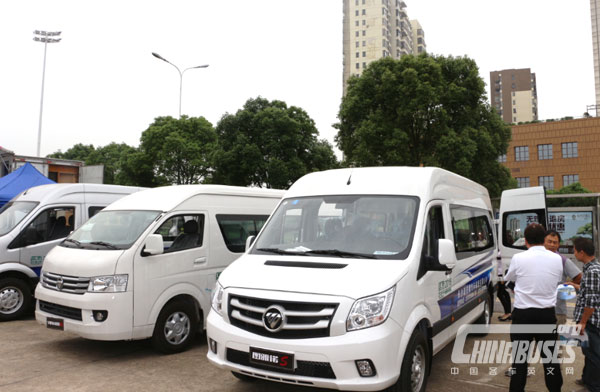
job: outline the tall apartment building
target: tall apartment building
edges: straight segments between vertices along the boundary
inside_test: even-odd
[[[426,51],[425,36],[424,31],[418,20],[410,20],[411,25],[413,37],[413,54],[417,55],[421,53]]]
[[[413,36],[412,27],[406,11],[406,3],[401,0],[344,0],[343,35],[343,45],[344,67],[343,77],[344,93],[347,81],[351,75],[360,75],[369,63],[384,57],[400,58],[402,55],[414,53]],[[420,26],[423,49],[425,51],[424,34]]]
[[[593,52],[594,60],[595,89],[597,110],[596,111],[596,115],[599,116],[600,102],[600,27],[600,0],[590,0],[591,11],[592,33]]]
[[[517,123],[538,120],[538,113],[536,79],[535,73],[531,73],[530,68],[524,69],[508,69],[500,71],[494,71],[490,73],[491,105],[495,108],[506,123]]]

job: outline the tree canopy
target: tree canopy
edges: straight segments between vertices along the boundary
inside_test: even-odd
[[[326,141],[317,139],[318,132],[313,121],[303,109],[293,106],[288,107],[285,102],[276,100],[272,101],[259,97],[247,101],[242,109],[233,114],[225,114],[216,126],[219,143],[219,148],[215,155],[215,169],[213,182],[222,184],[244,186],[252,185],[261,187],[285,189],[303,175],[315,171],[336,167],[337,163],[332,146]]]
[[[211,123],[202,117],[191,117],[183,116],[179,119],[175,119],[170,117],[158,117],[141,136],[140,151],[142,155],[134,156],[131,162],[151,167],[155,177],[158,177],[158,182],[165,182],[171,184],[191,184],[203,182],[211,173],[211,164],[212,154],[217,147],[217,136]]]
[[[547,207],[564,207],[587,206],[596,206],[597,201],[595,197],[577,197],[573,198],[547,198]],[[591,193],[591,191],[583,187],[579,182],[575,182],[558,190],[548,190],[545,192],[549,195],[583,194],[587,193]]]
[[[432,166],[441,167],[469,178],[487,187],[491,196],[499,196],[502,190],[516,185],[508,170],[498,162],[498,157],[506,152],[511,135],[510,129],[487,103],[484,81],[479,77],[477,63],[466,57],[446,57],[423,54],[418,56],[403,56],[398,60],[384,58],[370,64],[360,76],[351,77],[348,82],[346,94],[343,98],[338,117],[340,121],[336,126],[339,130],[336,141],[345,158],[344,164],[352,166]]]

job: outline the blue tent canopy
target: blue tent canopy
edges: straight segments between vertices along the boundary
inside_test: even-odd
[[[0,208],[14,197],[23,191],[35,186],[55,183],[55,182],[47,178],[29,163],[26,164],[15,171],[3,177],[0,177]]]

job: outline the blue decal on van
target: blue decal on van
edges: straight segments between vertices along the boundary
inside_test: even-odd
[[[460,308],[487,290],[487,287],[489,283],[492,270],[490,267],[488,270],[471,280],[463,286],[449,294],[445,297],[438,301],[438,306],[439,304],[442,319],[448,316],[453,312]]]
[[[39,277],[41,273],[41,267],[32,267],[31,269],[33,270],[35,274]]]

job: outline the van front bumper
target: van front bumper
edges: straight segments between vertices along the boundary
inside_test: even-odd
[[[324,388],[355,391],[373,391],[385,389],[395,383],[399,376],[404,349],[400,347],[402,341],[408,338],[402,328],[390,318],[379,326],[346,333],[342,335],[320,338],[298,339],[277,339],[253,334],[230,324],[212,309],[207,320],[207,336],[209,348],[207,356],[210,362],[221,368],[237,372],[246,375],[285,383]],[[265,370],[253,366],[249,361],[250,347],[286,353],[294,355],[294,373]],[[375,368],[376,374],[371,377],[361,377],[356,366],[356,360],[370,360]],[[211,349],[211,340],[217,343],[217,352],[213,353]],[[305,375],[314,372],[321,375],[317,377]]]
[[[62,320],[64,331],[71,332],[84,338],[95,340],[132,340],[133,292],[109,293],[95,293],[73,294],[47,289],[39,283],[34,294],[37,300],[35,314],[37,322],[48,327],[47,318]],[[107,311],[107,318],[101,322],[94,320],[93,311]]]

